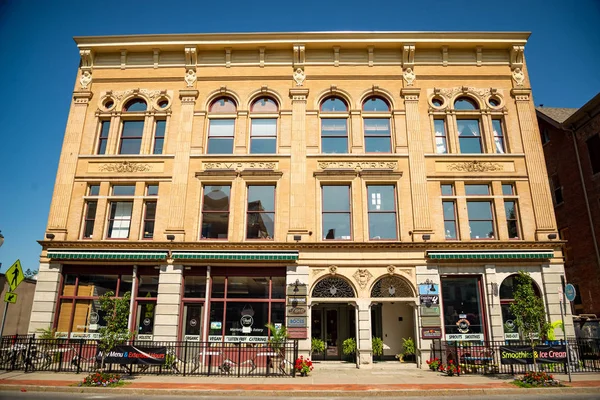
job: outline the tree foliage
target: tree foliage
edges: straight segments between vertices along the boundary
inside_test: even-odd
[[[102,355],[101,366],[103,369],[106,355],[116,346],[126,342],[133,337],[133,333],[128,330],[128,322],[131,292],[127,292],[120,298],[116,298],[114,292],[109,291],[102,295],[99,299],[101,309],[105,314],[104,319],[106,325],[99,328],[100,338],[98,343],[98,347]]]

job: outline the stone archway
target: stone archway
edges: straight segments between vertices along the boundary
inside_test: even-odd
[[[415,292],[410,283],[405,279],[396,275],[385,276],[376,281],[371,290],[371,297],[374,298],[390,297],[411,298],[415,296]]]

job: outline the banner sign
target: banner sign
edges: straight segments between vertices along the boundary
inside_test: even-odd
[[[139,364],[162,365],[165,363],[166,351],[166,346],[158,347],[145,347],[125,345],[120,346],[115,346],[115,348],[106,355],[105,362],[108,364]]]
[[[536,363],[567,363],[566,345],[539,345],[534,347],[534,355],[532,355],[532,350],[530,346],[524,345],[526,346],[500,346],[501,364],[533,364],[533,358],[535,354]]]

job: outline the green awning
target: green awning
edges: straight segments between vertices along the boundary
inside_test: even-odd
[[[264,252],[258,251],[174,251],[172,254],[173,259],[194,260],[215,260],[238,261],[296,261],[298,258],[298,251],[283,251],[279,252],[275,251]]]
[[[48,258],[55,260],[120,260],[166,260],[168,253],[165,251],[86,251],[56,251],[48,250]]]
[[[554,254],[552,250],[533,250],[529,251],[427,251],[427,258],[441,260],[478,260],[476,259],[488,260],[492,259],[499,260],[532,259],[549,259],[553,258]]]

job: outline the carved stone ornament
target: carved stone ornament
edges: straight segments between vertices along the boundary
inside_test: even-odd
[[[293,74],[293,78],[296,84],[296,86],[303,86],[303,82],[305,81],[306,77],[304,70],[301,68],[296,68],[296,69]]]
[[[115,99],[121,100],[133,94],[139,93],[144,95],[152,100],[164,94],[164,91],[159,90],[137,89],[131,89],[124,91],[114,91],[110,93]]]
[[[407,86],[413,86],[413,83],[416,78],[416,76],[412,68],[406,68],[403,73],[403,77],[406,82],[407,82]]]
[[[517,86],[523,86],[523,85],[525,78],[524,74],[522,70],[522,69],[517,67],[517,68],[514,69],[512,73],[512,77],[515,81]]]
[[[270,169],[272,170],[277,168],[277,163],[273,162],[207,162],[203,164],[204,170],[217,169],[222,170],[224,169],[237,170],[239,171],[247,169]]]
[[[473,172],[480,172],[499,171],[503,171],[503,166],[497,163],[476,161],[471,161],[467,162],[459,162],[450,164],[448,168],[450,171]]]
[[[358,269],[354,274],[353,276],[358,283],[359,285],[362,289],[366,288],[368,283],[371,279],[373,277],[371,273],[366,269]]]
[[[480,88],[461,86],[463,87],[445,88],[435,89],[440,94],[449,99],[451,99],[456,95],[460,93],[466,94],[468,93],[476,96],[483,99],[489,96],[493,92],[491,91],[498,92],[494,89],[488,88]]]
[[[319,268],[317,269],[313,269],[312,271],[313,275],[317,275],[325,271],[325,269],[323,268]]]
[[[197,79],[197,76],[194,70],[192,69],[188,69],[184,79],[187,85],[187,87],[193,87],[193,86]]]
[[[90,84],[92,81],[92,76],[91,72],[86,70],[87,71],[83,71],[80,77],[80,82],[82,90],[83,89],[87,89]]]
[[[387,270],[390,275],[393,275],[395,270],[395,267],[391,265],[387,267]]]
[[[329,272],[333,275],[335,275],[337,270],[337,267],[335,266],[330,266],[329,268]]]
[[[107,172],[129,173],[136,172],[145,172],[150,171],[150,165],[146,164],[125,161],[121,163],[109,163],[101,165],[100,171]]]
[[[323,170],[330,169],[350,169],[354,170],[377,169],[397,169],[397,162],[377,161],[364,162],[342,161],[334,161],[332,162],[318,162],[318,167]]]

